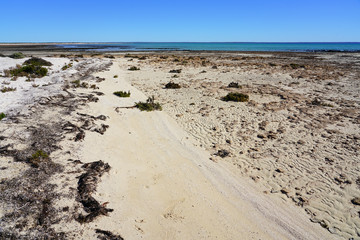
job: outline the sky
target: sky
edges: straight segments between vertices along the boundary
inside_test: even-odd
[[[89,0],[1,0],[0,17],[0,42],[360,42],[360,0],[250,0],[246,1],[238,0],[207,1],[201,0],[134,0],[130,1],[114,0],[103,0],[99,1]]]

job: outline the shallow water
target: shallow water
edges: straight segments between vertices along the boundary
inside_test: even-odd
[[[214,43],[208,42],[198,42],[194,43],[190,42],[136,42],[132,43],[108,43],[62,44],[56,46],[60,48],[72,49],[70,48],[97,51],[169,51],[180,50],[203,51],[271,51],[302,52],[325,51],[360,51],[360,43],[250,43],[226,42],[222,43],[218,42]]]

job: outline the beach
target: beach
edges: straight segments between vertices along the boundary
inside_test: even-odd
[[[82,53],[32,51],[25,53],[25,58],[19,59],[0,57],[1,67],[0,88],[13,90],[1,93],[0,106],[6,117],[0,121],[0,167],[1,175],[0,238],[111,239],[358,239],[360,235],[360,167],[359,163],[360,117],[360,53],[290,53],[198,52]],[[52,63],[46,76],[41,78],[7,77],[3,71],[24,62],[31,55],[40,57]],[[133,106],[152,97],[162,106],[162,111],[141,111]],[[241,93],[248,95],[248,102],[223,101],[227,93]],[[115,91],[130,91],[130,97],[124,98],[113,95]],[[170,82],[179,85],[174,89],[165,87]]]

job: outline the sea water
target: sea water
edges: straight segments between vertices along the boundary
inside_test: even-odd
[[[318,42],[314,43],[268,43],[236,42],[133,42],[131,43],[97,43],[65,44],[60,44],[56,47],[71,49],[80,49],[92,51],[270,51],[293,52],[305,52],[328,51],[343,51],[347,52],[360,51],[360,42],[348,43],[350,42],[342,43],[322,43]]]

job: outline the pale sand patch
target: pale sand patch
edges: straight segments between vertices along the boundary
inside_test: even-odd
[[[134,102],[147,99],[145,95],[124,81],[124,72],[115,61],[110,71],[98,75],[107,79],[98,85],[105,94],[98,103],[91,103],[89,108],[83,109],[87,114],[96,115],[103,114],[109,117],[106,123],[111,126],[103,136],[93,133],[88,133],[85,139],[81,159],[87,162],[102,160],[110,164],[112,168],[108,175],[103,176],[95,197],[100,202],[109,202],[108,207],[115,209],[108,217],[104,216],[87,225],[83,225],[85,231],[83,238],[95,238],[91,229],[98,228],[105,229],[121,235],[126,239],[289,239],[332,239],[331,235],[317,225],[311,224],[305,214],[288,203],[273,199],[256,191],[251,185],[232,173],[226,163],[215,163],[209,160],[210,154],[203,149],[196,147],[197,143],[186,133],[165,112],[141,112],[136,109],[121,109],[116,112],[116,107],[132,106]],[[131,97],[127,99],[115,97],[112,93],[119,90],[131,90]],[[112,77],[119,74],[119,78]]]

